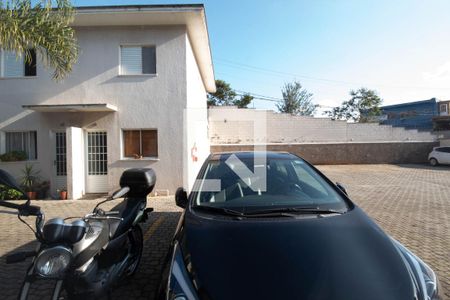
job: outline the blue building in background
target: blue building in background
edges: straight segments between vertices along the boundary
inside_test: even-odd
[[[429,131],[433,130],[433,117],[437,116],[439,115],[437,102],[436,98],[432,98],[432,99],[392,105],[384,106],[381,107],[382,114],[380,117],[380,124],[392,125],[392,126]]]

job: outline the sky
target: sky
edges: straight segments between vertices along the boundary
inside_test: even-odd
[[[446,0],[376,0],[309,0],[206,0],[202,2],[177,1],[101,0],[73,0],[75,6],[104,5],[150,4],[204,3],[206,13],[216,79],[224,79],[237,91],[250,92],[274,100],[282,98],[281,89],[285,83],[297,80],[313,95],[313,102],[325,110],[349,99],[349,90],[364,87],[375,89],[383,100],[383,104],[391,104],[436,98],[442,100],[450,100],[450,1]],[[276,109],[274,101],[254,100],[250,107]]]

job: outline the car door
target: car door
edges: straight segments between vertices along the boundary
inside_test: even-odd
[[[440,155],[441,160],[439,160],[441,163],[450,164],[450,147],[441,147],[440,149],[439,147]]]

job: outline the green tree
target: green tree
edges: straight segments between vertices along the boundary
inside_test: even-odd
[[[45,66],[54,70],[53,74],[53,78],[57,80],[63,79],[68,74],[72,71],[72,67],[76,63],[78,55],[78,48],[74,31],[70,26],[73,19],[74,10],[69,0],[56,0],[54,9],[51,1],[42,0],[34,5],[28,0],[18,0],[4,1],[0,0],[0,44],[2,49],[16,52],[18,56],[24,54],[26,61],[31,62],[31,49],[35,49],[36,52]]]
[[[361,88],[355,91],[351,89],[350,93],[351,99],[342,103],[341,106],[333,108],[331,111],[324,112],[329,116],[336,119],[359,122],[363,123],[372,121],[374,117],[381,115],[380,105],[382,104],[382,99],[378,95],[376,91],[365,88]]]
[[[239,108],[247,108],[250,103],[251,103],[254,98],[254,97],[248,94],[245,94],[241,96],[239,97],[241,98],[235,99],[234,104],[235,105]]]
[[[316,107],[312,101],[313,94],[308,92],[307,90],[303,88],[300,82],[295,81],[291,83],[286,83],[282,89],[283,102],[276,104],[279,111],[283,113],[289,113],[294,115],[311,116],[315,111]]]
[[[254,97],[248,94],[244,94],[240,96],[231,88],[230,84],[222,80],[216,80],[216,93],[208,93],[208,106],[223,106],[232,105],[236,106],[240,108],[246,108],[250,104]]]

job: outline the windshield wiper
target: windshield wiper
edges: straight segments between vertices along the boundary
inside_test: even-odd
[[[343,214],[344,212],[342,211],[330,209],[322,209],[318,207],[285,207],[281,208],[278,208],[259,210],[251,212],[245,213],[246,216],[253,216],[270,214],[287,213],[309,214]]]
[[[218,213],[220,214],[233,216],[240,217],[245,217],[245,214],[241,212],[234,210],[221,207],[217,207],[204,205],[196,205],[192,207],[195,210],[202,210],[202,211]]]
[[[321,209],[318,207],[290,207],[278,208],[259,210],[251,212],[246,212],[246,213],[226,208],[203,205],[196,205],[192,207],[195,210],[202,210],[208,212],[219,213],[219,214],[237,217],[240,219],[242,218],[263,217],[294,217],[299,214],[315,214],[319,215],[324,214],[343,214],[344,212],[336,210],[328,209]]]

